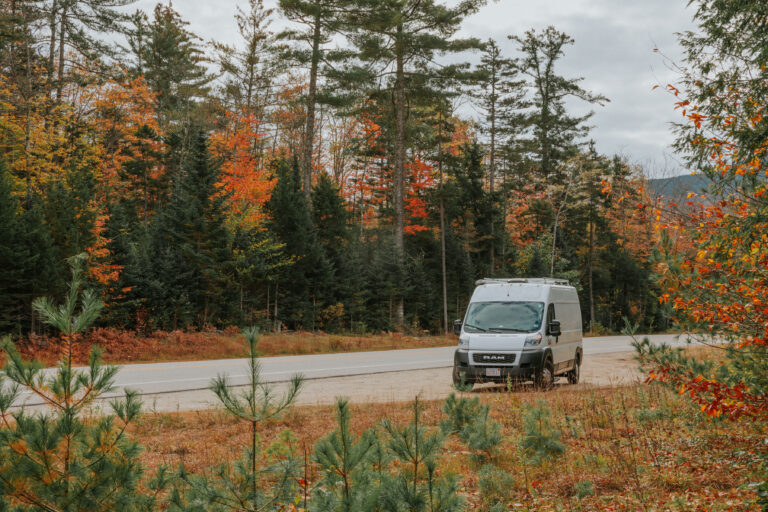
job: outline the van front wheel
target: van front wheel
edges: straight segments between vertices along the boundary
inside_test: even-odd
[[[567,373],[567,379],[570,384],[578,384],[580,377],[580,367],[581,363],[580,358],[577,358],[574,366],[572,370]]]
[[[454,366],[452,375],[453,385],[457,390],[467,392],[472,391],[473,387],[473,383],[466,379],[466,373],[459,371],[459,366]]]
[[[548,357],[540,369],[536,373],[534,382],[538,388],[545,391],[553,388],[554,384],[554,369],[552,360]]]

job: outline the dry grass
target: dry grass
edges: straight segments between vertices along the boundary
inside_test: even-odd
[[[179,361],[246,357],[246,344],[238,329],[229,329],[224,331],[194,332],[175,331],[171,332],[158,331],[148,336],[143,336],[131,331],[103,328],[92,331],[75,345],[75,360],[77,364],[85,364],[92,347],[99,346],[103,351],[103,357],[106,362],[116,364],[148,362]],[[434,347],[454,345],[455,339],[448,336],[410,336],[397,333],[387,333],[376,335],[332,335],[321,333],[298,332],[282,334],[265,334],[259,340],[259,351],[261,356],[292,355]],[[61,353],[60,339],[35,337],[22,340],[17,344],[24,357],[38,360],[47,365],[55,364]]]
[[[503,425],[504,440],[493,462],[513,476],[514,485],[506,491],[503,500],[511,510],[566,510],[719,511],[758,510],[751,505],[755,494],[739,486],[755,479],[757,453],[766,434],[757,424],[713,421],[701,416],[686,399],[659,388],[639,385],[612,389],[562,389],[547,393],[478,393],[482,400],[491,405],[493,417]],[[200,471],[221,462],[234,460],[249,441],[246,425],[237,423],[217,410],[190,413],[145,415],[131,432],[146,448],[142,459],[151,468],[163,464],[175,465],[182,460],[190,471]],[[552,410],[557,429],[562,432],[566,453],[561,459],[548,461],[539,466],[524,463],[519,444],[525,407],[543,399]],[[295,437],[294,448],[298,453],[309,450],[316,440],[334,429],[332,407],[297,407],[281,420],[263,425],[259,433],[266,447],[283,431],[289,428]],[[467,449],[457,439],[449,438],[443,458],[441,469],[462,475],[462,485],[472,511],[484,509],[483,498],[478,491],[478,463],[473,462]],[[374,426],[385,416],[402,424],[410,420],[410,404],[403,403],[352,405],[352,430],[357,433]],[[441,402],[426,402],[424,412],[425,423],[435,427],[442,417]],[[595,495],[576,498],[576,488],[580,482],[591,482]]]

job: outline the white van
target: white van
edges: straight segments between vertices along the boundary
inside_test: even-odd
[[[543,389],[551,388],[557,376],[565,376],[573,385],[579,381],[580,367],[583,359],[581,314],[577,292],[566,280],[545,278],[487,279],[478,280],[463,321],[454,321],[454,333],[459,335],[459,344],[454,357],[453,384],[465,384],[532,380]]]

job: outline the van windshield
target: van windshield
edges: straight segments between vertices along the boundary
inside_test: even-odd
[[[470,304],[466,317],[464,325],[465,330],[469,332],[522,332],[526,333],[538,331],[541,325],[544,309],[544,303],[540,302],[478,302]]]

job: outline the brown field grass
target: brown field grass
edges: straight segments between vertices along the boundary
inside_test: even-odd
[[[504,440],[493,462],[510,473],[514,484],[505,490],[503,498],[509,509],[530,511],[561,510],[723,511],[754,510],[755,494],[743,485],[761,479],[756,475],[758,450],[763,450],[764,427],[748,422],[733,423],[705,418],[686,398],[656,386],[637,385],[628,387],[579,390],[564,388],[547,393],[476,393],[491,407],[493,417],[503,425]],[[183,461],[187,470],[198,472],[238,457],[250,439],[246,425],[235,421],[219,410],[169,414],[147,414],[132,428],[132,435],[144,445],[143,462],[151,469],[163,464],[174,466]],[[519,445],[524,407],[542,400],[551,408],[556,427],[561,432],[566,451],[561,459],[548,461],[539,466],[525,463]],[[293,434],[292,448],[298,453],[311,452],[312,444],[335,428],[333,407],[295,407],[282,419],[262,424],[259,433],[265,449],[288,428]],[[487,505],[478,489],[479,463],[473,462],[466,447],[454,438],[448,438],[442,458],[441,471],[460,474],[462,488],[472,510],[484,510]],[[356,434],[376,425],[386,417],[401,425],[410,421],[411,405],[407,403],[353,404],[351,427]],[[424,421],[434,429],[443,415],[440,402],[425,402]],[[587,483],[595,495],[576,497],[578,487]],[[316,476],[316,469],[309,466],[310,484]]]
[[[134,332],[107,328],[100,328],[94,330],[75,344],[75,364],[86,364],[92,347],[97,345],[102,349],[105,362],[114,364],[235,358],[246,357],[246,344],[238,329],[205,332],[159,331],[145,337]],[[262,335],[258,344],[260,356],[291,355],[436,347],[454,345],[455,339],[449,336],[413,336],[396,333],[386,333],[374,335],[334,335],[317,332],[296,332],[292,333]],[[21,340],[16,344],[24,357],[38,360],[47,365],[54,365],[60,356],[63,343],[57,338],[34,337]]]

